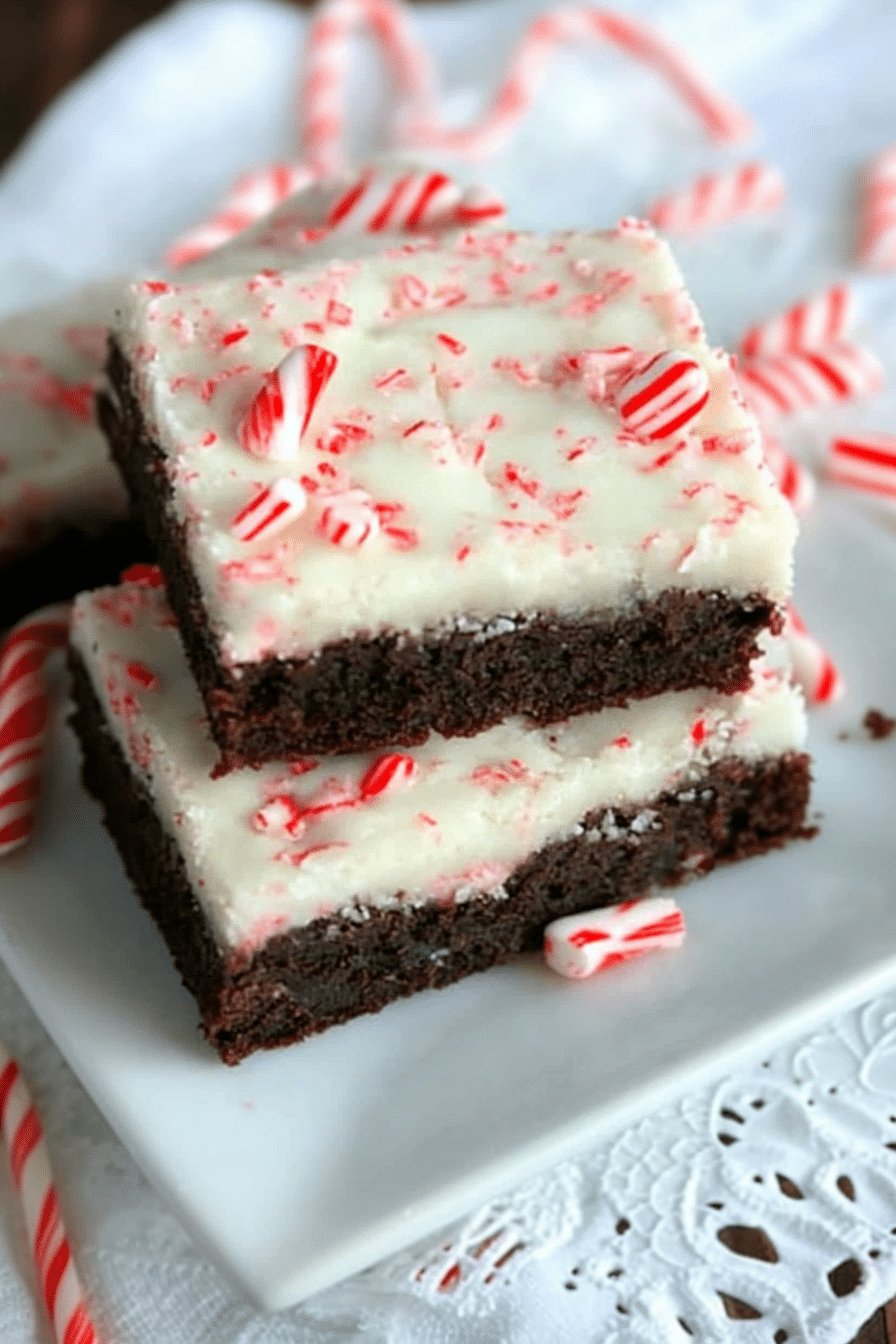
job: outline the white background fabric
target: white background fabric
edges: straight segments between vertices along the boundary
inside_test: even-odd
[[[102,1339],[118,1344],[499,1344],[626,1344],[792,1340],[843,1344],[896,1288],[896,1029],[896,992],[837,1018],[822,1029],[630,1128],[611,1143],[540,1178],[433,1239],[278,1317],[260,1314],[198,1253],[84,1094],[5,973],[0,972],[2,1032],[24,1067],[43,1112],[68,1219]],[[7,312],[92,279],[154,264],[175,233],[210,211],[237,173],[296,150],[295,78],[304,19],[293,10],[257,0],[199,0],[174,11],[127,41],[53,107],[0,179],[0,308]],[[872,152],[896,140],[896,93],[890,60],[896,47],[896,7],[883,0],[631,0],[625,9],[652,18],[756,118],[759,132],[751,149],[783,168],[792,195],[786,211],[685,243],[678,251],[714,339],[729,344],[748,321],[846,273],[853,239],[857,172]],[[484,177],[506,194],[515,222],[528,226],[605,225],[698,173],[743,158],[746,151],[712,146],[688,111],[656,78],[613,51],[596,49],[559,56],[545,92],[506,152],[468,175]],[[448,117],[462,122],[482,104],[526,19],[540,7],[531,0],[480,0],[459,10],[437,6],[416,17],[439,60]],[[5,1344],[31,1344],[48,1336],[34,1300],[14,1202],[0,1179],[0,1331]],[[354,153],[380,146],[384,90],[369,52],[360,43],[354,85]],[[870,342],[896,375],[896,280],[863,279],[859,284]],[[779,1258],[760,1260],[732,1252],[717,1234],[731,1225],[763,1228]],[[837,1297],[828,1275],[853,1260],[861,1275],[855,1291]],[[822,441],[822,426],[810,420],[797,437],[810,458]],[[873,424],[894,427],[890,396],[875,404]],[[721,1293],[753,1309],[750,1320],[727,1316]]]

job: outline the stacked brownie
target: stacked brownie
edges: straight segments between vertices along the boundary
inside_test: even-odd
[[[100,800],[129,875],[199,1004],[204,1031],[226,1062],[295,1040],[427,986],[441,986],[537,945],[545,923],[562,914],[624,900],[782,843],[802,830],[808,791],[802,706],[789,682],[780,633],[791,578],[794,520],[762,462],[761,442],[724,355],[711,351],[669,252],[645,226],[626,220],[612,233],[535,235],[465,230],[303,268],[279,262],[181,286],[152,280],[133,286],[114,330],[102,419],[116,459],[160,559],[165,589],[153,570],[77,601],[73,635],[77,712],[88,786]]]

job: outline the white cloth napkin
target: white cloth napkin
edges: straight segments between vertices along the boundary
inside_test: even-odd
[[[44,1113],[71,1229],[102,1338],[120,1344],[323,1344],[360,1339],[388,1344],[545,1344],[568,1341],[701,1341],[846,1341],[896,1286],[896,1152],[896,997],[883,997],[755,1065],[630,1128],[614,1142],[472,1215],[465,1223],[286,1314],[259,1315],[197,1251],[82,1092],[4,971],[0,973],[3,1031],[24,1064]],[[504,152],[466,174],[485,178],[506,195],[515,223],[535,227],[609,224],[698,173],[759,153],[784,170],[791,196],[782,214],[742,222],[679,246],[679,255],[714,339],[730,344],[746,323],[847,272],[853,240],[856,173],[871,154],[896,139],[896,11],[891,0],[629,0],[625,10],[653,20],[757,120],[758,135],[750,150],[712,146],[691,114],[661,80],[609,47],[558,54],[537,104]],[[0,312],[56,297],[88,281],[156,264],[174,235],[209,212],[240,171],[297,153],[296,72],[305,20],[297,11],[261,0],[199,0],[175,9],[127,40],[54,104],[0,178]],[[475,0],[420,10],[417,24],[439,60],[447,118],[461,123],[482,105],[537,0]],[[0,1319],[4,1344],[35,1344],[47,1335],[33,1296],[12,1198],[0,1181]],[[352,81],[353,155],[380,147],[387,89],[369,45],[361,39]],[[896,280],[858,278],[865,332],[896,378]],[[718,1240],[723,1223],[762,1227],[780,1255],[776,1262],[737,1255]],[[836,415],[884,429],[896,427],[894,392]],[[815,453],[838,416],[803,428],[800,449]],[[855,1261],[861,1282],[840,1296]]]

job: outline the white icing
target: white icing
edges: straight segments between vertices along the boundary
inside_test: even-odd
[[[122,281],[78,291],[63,301],[0,320],[0,554],[34,549],[66,523],[97,524],[126,514],[126,497],[119,476],[109,459],[108,445],[93,420],[90,403],[104,360],[106,331]]]
[[[795,519],[762,463],[759,431],[737,395],[727,359],[709,348],[669,251],[646,229],[597,234],[529,236],[487,231],[394,249],[387,255],[302,272],[280,269],[165,289],[148,282],[134,287],[118,327],[151,430],[166,455],[176,521],[186,522],[192,563],[225,658],[232,666],[268,656],[306,656],[332,640],[395,629],[414,634],[467,620],[482,625],[543,610],[583,613],[670,588],[725,590],[739,596],[758,590],[781,602],[789,590]],[[267,372],[301,341],[324,345],[340,358],[335,375],[317,406],[291,471],[321,481],[321,488],[362,488],[377,502],[398,504],[398,537],[386,528],[357,551],[338,548],[315,532],[321,494],[296,523],[269,542],[240,543],[229,523],[259,487],[284,474],[284,465],[251,458],[238,444],[236,428]],[[614,413],[591,399],[588,379],[562,376],[563,356],[623,344],[647,351],[677,348],[698,358],[710,378],[711,398],[685,436],[648,445],[621,441]],[[366,436],[338,456],[331,451],[336,425],[361,425]],[[440,336],[463,344],[455,354]],[[588,296],[604,293],[594,312]]]
[[[646,805],[664,789],[680,787],[683,799],[698,793],[708,764],[730,756],[750,761],[803,747],[805,727],[801,696],[788,682],[782,641],[771,641],[748,693],[727,697],[703,690],[666,694],[624,709],[585,715],[547,729],[532,729],[513,719],[473,738],[445,740],[435,735],[408,753],[417,768],[410,785],[317,818],[293,839],[273,826],[263,832],[252,829],[253,815],[272,799],[285,794],[312,807],[326,799],[357,796],[359,782],[379,753],[331,758],[300,775],[281,763],[210,779],[218,755],[207,731],[200,701],[161,590],[129,584],[79,596],[74,609],[72,640],[84,660],[114,736],[153,798],[161,823],[180,848],[191,884],[222,947],[250,949],[277,932],[347,908],[364,919],[364,906],[464,898],[484,890],[500,895],[507,876],[526,856],[553,840],[583,832],[582,820],[590,811],[604,810],[586,834],[594,844],[626,834],[634,845],[656,820]],[[644,803],[631,825],[624,829],[615,809]],[[285,858],[317,845],[329,845],[293,867]]]

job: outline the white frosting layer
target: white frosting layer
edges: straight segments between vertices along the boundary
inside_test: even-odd
[[[697,789],[708,765],[729,756],[751,761],[803,747],[805,727],[801,696],[787,681],[780,640],[770,646],[770,657],[759,663],[751,692],[727,697],[704,691],[665,694],[625,710],[608,710],[538,730],[513,719],[473,738],[445,740],[437,736],[401,755],[414,761],[414,776],[408,786],[313,816],[292,836],[277,824],[278,804],[269,809],[267,830],[253,829],[253,817],[274,799],[286,797],[305,809],[357,798],[360,781],[379,754],[347,756],[292,767],[276,764],[210,779],[218,755],[207,732],[200,702],[161,590],[130,583],[78,597],[74,611],[72,642],[86,664],[114,736],[154,801],[161,823],[181,849],[191,884],[222,946],[249,950],[273,934],[330,913],[396,902],[461,899],[484,890],[500,893],[503,880],[531,853],[554,840],[579,832],[581,819],[595,809],[605,809],[599,826],[587,834],[595,844],[619,834],[613,807],[646,804],[666,788]],[[652,824],[646,809],[631,828],[635,835]]]
[[[394,249],[384,256],[302,272],[275,270],[217,282],[172,287],[146,282],[133,288],[118,327],[151,431],[166,454],[176,520],[187,524],[191,558],[213,627],[231,666],[269,656],[304,656],[333,640],[394,629],[412,632],[551,609],[578,614],[673,588],[724,590],[740,597],[756,590],[782,602],[790,588],[795,519],[762,462],[758,429],[737,394],[727,358],[711,351],[668,249],[647,229],[621,228],[608,234],[531,236],[489,231]],[[710,377],[711,399],[685,434],[649,445],[624,439],[616,415],[593,400],[587,379],[568,375],[568,355],[621,345],[651,352],[674,348],[695,356]],[[263,378],[295,343],[322,344],[339,358],[336,374],[315,409],[295,462],[261,461],[240,448],[237,429]],[[284,474],[320,482],[304,514],[273,539],[243,543],[231,532],[230,521],[261,488]],[[336,546],[315,530],[329,490],[362,489],[377,503],[393,505],[392,524],[355,551]]]
[[[122,282],[79,290],[64,301],[0,320],[0,555],[35,548],[66,523],[89,525],[126,515],[126,497],[121,481],[109,458],[108,447],[92,416],[92,397],[105,358],[106,332]]]

